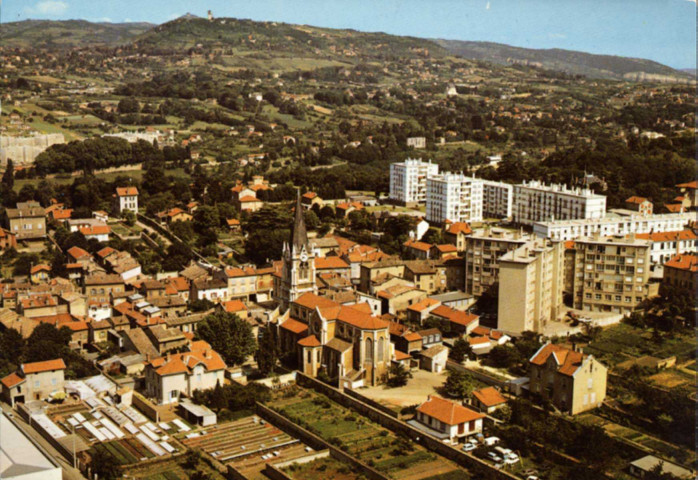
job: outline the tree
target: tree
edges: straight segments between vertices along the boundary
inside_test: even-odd
[[[252,332],[251,326],[236,315],[225,312],[214,312],[206,317],[199,325],[197,332],[199,336],[210,344],[212,348],[222,356],[228,365],[238,365],[243,363],[256,349],[256,342]]]
[[[3,174],[1,182],[2,186],[7,187],[9,191],[14,187],[14,172],[13,161],[10,159],[8,159],[6,168]]]
[[[260,372],[265,376],[272,372],[279,358],[279,352],[276,338],[270,328],[267,328],[263,333],[260,339],[258,349],[255,356]]]
[[[139,112],[140,108],[139,102],[135,98],[131,97],[127,97],[119,101],[118,105],[118,109],[119,113],[123,114],[128,113],[135,113]]]
[[[461,337],[456,340],[454,344],[449,353],[449,357],[454,361],[458,363],[462,363],[472,352],[472,348],[469,342]]]
[[[448,377],[443,387],[447,395],[453,398],[464,399],[469,396],[472,391],[477,387],[476,383],[472,376],[468,373],[455,370],[450,370],[448,373]]]
[[[92,472],[98,475],[99,478],[105,480],[115,480],[122,477],[122,473],[118,462],[115,457],[103,449],[93,449],[91,452],[91,464]]]
[[[127,225],[131,227],[135,225],[136,221],[136,214],[130,210],[125,208],[122,212],[122,217]]]
[[[412,373],[404,367],[403,363],[395,363],[390,366],[389,372],[389,377],[387,383],[389,387],[394,388],[404,386],[408,383],[408,379],[413,377]]]
[[[18,331],[13,328],[9,328],[0,334],[0,357],[12,362],[18,362],[21,358],[24,352],[26,345],[22,336]]]
[[[518,349],[505,345],[497,345],[489,352],[489,361],[491,365],[500,368],[511,368],[516,366],[523,360]]]
[[[27,348],[25,356],[25,361],[30,362],[44,361],[59,358],[65,355],[72,336],[71,330],[65,326],[58,329],[53,324],[43,323],[37,326],[27,340]]]

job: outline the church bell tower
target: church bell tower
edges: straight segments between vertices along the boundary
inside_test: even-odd
[[[306,292],[318,293],[315,278],[315,253],[308,239],[307,232],[303,216],[303,209],[299,193],[297,199],[294,215],[294,219],[289,242],[284,242],[281,286],[279,298],[281,302],[281,311],[286,311],[292,302]]]

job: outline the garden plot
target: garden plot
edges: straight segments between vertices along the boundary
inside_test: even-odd
[[[296,423],[308,429],[377,470],[393,478],[417,480],[438,474],[462,470],[454,463],[429,451],[407,439],[398,437],[393,433],[350,409],[345,408],[324,396],[308,390],[302,390],[298,395],[277,400],[271,406]]]

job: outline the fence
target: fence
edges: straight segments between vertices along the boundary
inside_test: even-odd
[[[325,395],[344,406],[355,410],[384,427],[392,431],[406,436],[411,440],[469,470],[473,477],[497,478],[511,480],[519,477],[497,469],[486,462],[470,454],[457,449],[415,428],[408,424],[332,387],[302,373],[298,371],[297,378],[298,385],[311,388]]]

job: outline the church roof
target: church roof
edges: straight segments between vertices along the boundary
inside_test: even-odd
[[[294,221],[291,232],[291,242],[290,246],[292,250],[299,251],[308,244],[308,238],[305,224],[303,216],[303,209],[301,203],[301,198],[298,194],[295,209]]]

